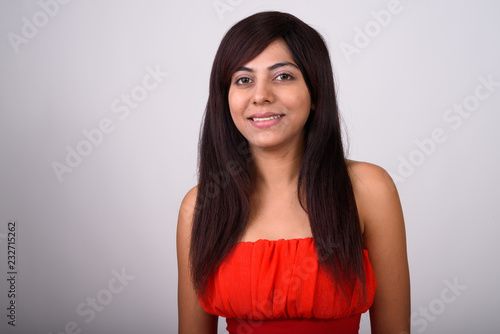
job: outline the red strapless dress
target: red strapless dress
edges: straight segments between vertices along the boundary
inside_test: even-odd
[[[358,333],[361,314],[367,311],[373,302],[376,288],[376,282],[366,249],[364,250],[363,259],[366,276],[366,298],[363,298],[362,284],[357,280],[348,299],[344,296],[339,287],[319,265],[313,238],[302,239],[260,240],[253,242],[241,242],[236,244],[213,275],[209,278],[206,288],[206,296],[198,296],[202,306],[208,313],[225,317],[229,333],[259,334],[300,333]]]

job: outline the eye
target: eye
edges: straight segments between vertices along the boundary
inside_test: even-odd
[[[285,81],[293,79],[293,75],[292,77],[291,75],[286,73],[281,73],[283,74],[279,74],[276,78],[281,81]]]
[[[240,77],[242,78],[238,78],[235,82],[235,84],[239,85],[243,85],[251,83],[251,79],[247,77]]]

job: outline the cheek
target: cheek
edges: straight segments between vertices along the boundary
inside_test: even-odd
[[[310,95],[307,93],[305,93],[301,90],[288,95],[289,96],[288,103],[289,107],[293,108],[294,109],[298,112],[305,112],[309,113],[312,105]]]
[[[232,119],[237,128],[240,128],[241,118],[241,116],[245,110],[240,96],[237,95],[239,94],[231,94],[231,92],[229,92],[228,97],[228,103],[231,116]]]
[[[246,108],[247,110],[247,99],[241,94],[231,94],[231,92],[228,96],[228,102],[231,115],[233,122],[237,125],[243,122],[242,118],[245,114]]]
[[[228,96],[228,102],[230,110],[232,115],[236,114],[240,108],[241,103],[239,98],[237,94],[232,93],[230,89]]]

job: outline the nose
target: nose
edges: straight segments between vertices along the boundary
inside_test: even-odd
[[[254,87],[253,104],[258,105],[260,104],[271,103],[274,101],[274,96],[272,87],[271,83],[270,83],[266,81],[261,81],[257,83],[256,83]]]

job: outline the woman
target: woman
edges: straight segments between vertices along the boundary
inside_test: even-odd
[[[330,59],[324,41],[316,31],[292,15],[278,12],[261,12],[240,21],[227,32],[220,45],[214,61],[210,81],[210,90],[200,142],[198,186],[190,190],[181,204],[177,231],[179,328],[180,333],[216,333],[218,316],[226,316],[229,333],[358,333],[360,314],[369,309],[372,333],[401,333],[410,331],[410,289],[403,215],[396,188],[388,174],[381,168],[372,164],[347,160],[344,155]]]

